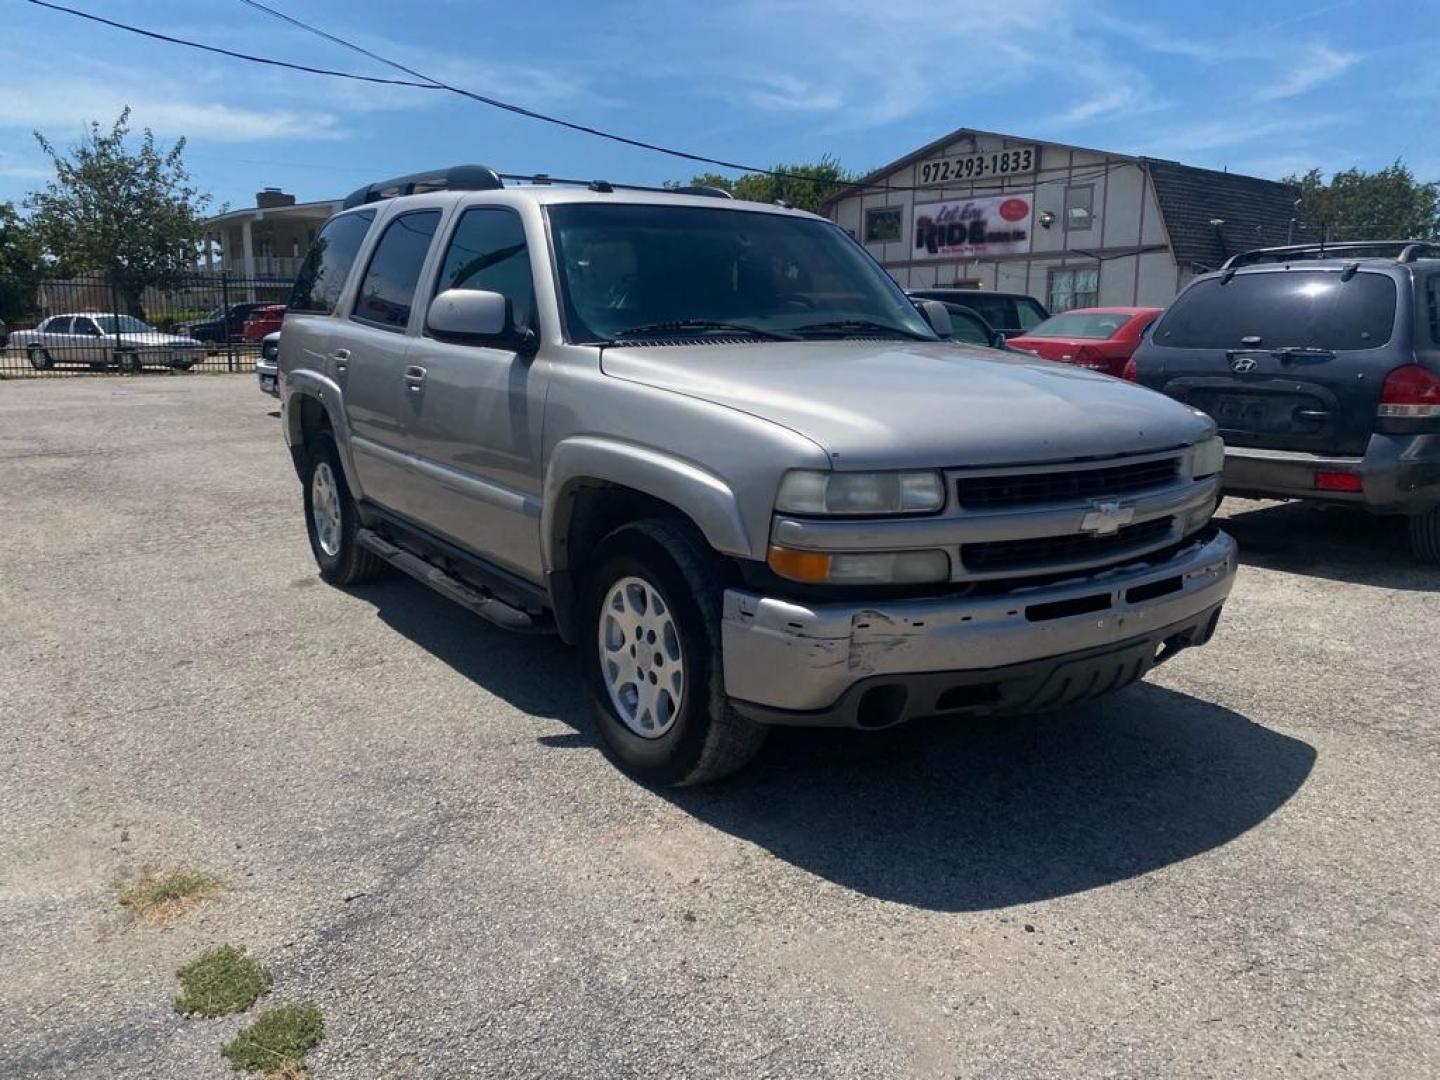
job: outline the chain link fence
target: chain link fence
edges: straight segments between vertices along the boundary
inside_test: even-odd
[[[252,372],[265,334],[278,329],[293,282],[277,278],[247,279],[224,273],[196,273],[164,289],[148,287],[137,297],[129,297],[110,275],[96,274],[42,282],[37,291],[37,311],[32,317],[13,320],[0,331],[0,379],[82,376],[107,373]]]

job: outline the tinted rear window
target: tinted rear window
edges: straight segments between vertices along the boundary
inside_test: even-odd
[[[1075,339],[1109,339],[1132,320],[1133,315],[1122,313],[1091,313],[1087,314],[1068,312],[1053,317],[1028,331],[1028,337]]]
[[[1201,281],[1183,293],[1162,317],[1153,336],[1154,344],[1171,347],[1209,349],[1310,347],[1340,351],[1371,349],[1385,344],[1391,338],[1397,294],[1393,281],[1385,275],[1361,272],[1344,282],[1336,271],[1240,273],[1222,285],[1220,277]]]
[[[347,277],[375,215],[372,209],[334,217],[322,229],[311,246],[297,276],[289,302],[290,310],[329,314],[333,313]]]

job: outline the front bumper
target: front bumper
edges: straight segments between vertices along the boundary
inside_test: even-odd
[[[1223,478],[1224,490],[1229,494],[1284,498],[1300,498],[1358,505],[1379,513],[1416,514],[1440,504],[1440,434],[1391,435],[1373,434],[1364,457],[1338,457],[1302,452],[1227,446]],[[1350,472],[1361,477],[1363,490],[1359,492],[1318,491],[1315,487],[1316,471]]]
[[[1027,712],[1057,706],[1038,693],[1028,695],[1001,686],[1024,665],[1023,679],[1044,682],[1067,666],[1120,650],[1127,662],[1120,667],[1101,663],[1114,687],[1145,673],[1166,644],[1172,649],[1207,640],[1237,571],[1235,543],[1216,531],[1161,562],[1143,559],[1099,574],[995,595],[885,602],[875,605],[807,604],[730,589],[725,592],[722,632],[726,692],[740,712],[766,722],[867,726],[867,702],[881,701],[886,723],[939,711]],[[943,700],[959,703],[956,709],[934,707]],[[1102,677],[1091,665],[1091,683]]]
[[[267,362],[262,359],[256,362],[255,371],[258,383],[262,392],[278,398],[280,395],[278,385],[278,364],[271,362]]]

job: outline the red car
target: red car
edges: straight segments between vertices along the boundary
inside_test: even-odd
[[[1126,362],[1139,345],[1143,332],[1164,310],[1153,307],[1096,307],[1070,310],[1053,316],[1009,341],[1010,347],[1031,352],[1043,358],[1072,364],[1119,377],[1123,375]]]
[[[280,330],[286,309],[284,304],[274,304],[258,307],[246,320],[243,327],[243,340],[247,342],[260,342],[267,334]]]

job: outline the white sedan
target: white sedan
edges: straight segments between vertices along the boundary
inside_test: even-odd
[[[9,344],[13,348],[23,349],[34,369],[43,370],[59,364],[86,364],[93,368],[118,367],[121,371],[136,372],[148,364],[187,370],[204,360],[205,346],[194,339],[164,333],[131,316],[101,313],[76,313],[50,316],[34,329],[11,334]]]

